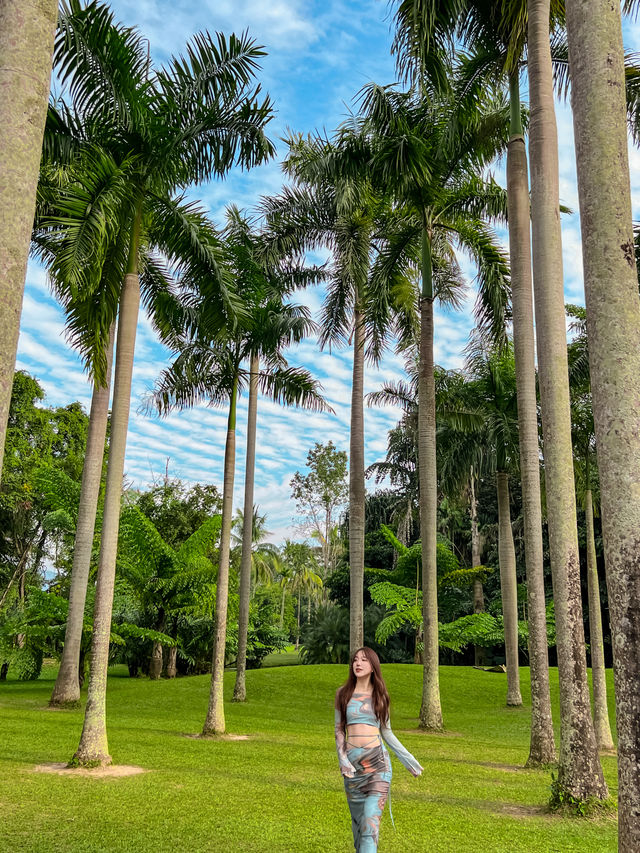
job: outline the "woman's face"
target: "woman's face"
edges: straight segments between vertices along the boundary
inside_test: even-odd
[[[353,671],[357,679],[358,678],[366,678],[371,674],[372,670],[371,664],[363,652],[359,651],[356,655],[353,662]]]

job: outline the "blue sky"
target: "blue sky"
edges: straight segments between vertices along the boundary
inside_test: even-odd
[[[247,30],[267,51],[259,78],[278,110],[269,130],[282,155],[284,146],[278,139],[289,129],[305,133],[323,127],[331,132],[344,117],[355,94],[366,82],[391,83],[396,79],[392,56],[389,8],[386,0],[206,0],[196,3],[181,0],[113,0],[112,7],[119,20],[138,27],[149,40],[154,61],[161,63],[170,53],[179,52],[192,33],[205,29],[228,33]],[[337,447],[348,451],[351,354],[348,350],[319,353],[315,340],[307,340],[289,354],[290,363],[307,366],[320,381],[336,415],[285,410],[264,399],[259,404],[256,500],[277,543],[287,536],[299,538],[289,484],[293,472],[304,467],[308,449],[317,441],[333,440]],[[142,488],[163,474],[168,460],[169,475],[191,482],[215,483],[221,489],[226,416],[225,411],[202,407],[161,420],[138,413],[139,403],[167,362],[167,352],[158,344],[148,318],[140,316],[132,392],[132,412],[125,468],[127,483]],[[79,400],[88,408],[92,392],[77,357],[65,342],[63,315],[50,294],[44,271],[31,264],[27,278],[17,366],[37,376],[47,392],[47,404],[57,405]],[[561,201],[576,212],[562,221],[566,301],[584,304],[579,224],[572,123],[568,106],[558,104]],[[222,223],[225,206],[231,203],[250,210],[262,195],[278,193],[283,181],[278,160],[249,172],[233,171],[225,181],[203,185],[195,191],[217,223]],[[472,319],[474,269],[466,259],[460,259],[470,281],[469,295],[461,312],[436,315],[436,361],[447,367],[460,367]],[[365,411],[366,464],[384,457],[388,429],[395,424],[399,412],[390,407]],[[390,351],[377,369],[367,368],[366,392],[402,375],[402,360]],[[244,473],[246,397],[239,404],[235,507],[241,507]],[[630,152],[635,219],[640,218],[640,154],[634,148]],[[640,51],[640,24],[625,24],[625,48]],[[323,297],[317,288],[297,297],[317,313]],[[495,175],[504,185],[503,163],[496,164]]]

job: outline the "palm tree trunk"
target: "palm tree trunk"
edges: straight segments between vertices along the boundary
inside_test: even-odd
[[[300,633],[301,633],[300,628],[301,604],[301,593],[302,592],[298,591],[297,614],[297,631],[295,647],[296,651],[297,651],[299,647]]]
[[[472,465],[470,473],[469,485],[470,491],[470,506],[472,567],[475,568],[481,565],[481,555],[477,513],[477,501],[475,491],[475,475]],[[473,585],[473,603],[474,613],[479,613],[484,611],[484,594],[482,581],[479,576],[474,578]],[[474,662],[475,666],[482,666],[484,661],[484,651],[482,647],[476,645],[474,648]]]
[[[590,638],[595,732],[598,746],[601,751],[610,751],[614,749],[608,713],[606,678],[604,655],[601,604],[595,544],[593,506],[591,489],[587,489],[585,495],[586,540],[587,552],[587,571]]]
[[[517,583],[515,550],[511,525],[508,474],[504,472],[497,472],[498,525],[498,547],[505,644],[507,675],[507,696],[506,705],[519,707],[522,703],[519,680],[518,620],[517,599]]]
[[[224,462],[223,502],[220,541],[219,566],[216,595],[215,630],[212,666],[212,675],[209,704],[202,735],[205,736],[225,733],[224,697],[223,682],[225,659],[228,598],[230,547],[230,542],[233,507],[233,496],[235,469],[236,415],[238,380],[236,375],[234,382],[230,403]]]
[[[51,73],[51,65],[58,6],[57,0],[4,0],[0,6],[0,150],[0,300],[0,477],[12,389],[30,239],[33,225],[43,134],[46,117]]]
[[[510,74],[511,133],[507,153],[507,189],[514,349],[516,377],[521,481],[524,521],[524,536],[527,588],[531,698],[531,720],[530,747],[527,766],[544,766],[555,762],[556,756],[550,697],[542,527],[539,461],[538,421],[536,389],[531,262],[530,211],[527,158],[520,113],[519,71]]]
[[[351,655],[364,644],[364,558],[365,510],[364,439],[364,414],[363,409],[365,338],[364,320],[358,299],[354,311],[354,339],[350,445],[349,476],[349,553],[350,575],[350,649]]]
[[[168,679],[172,679],[176,677],[177,673],[177,646],[171,646],[168,651],[168,658],[166,670],[166,676]]]
[[[439,685],[438,603],[437,598],[437,481],[434,356],[433,352],[434,330],[433,295],[430,237],[424,227],[422,242],[422,294],[420,302],[421,321],[419,367],[418,419],[418,444],[421,547],[422,555],[423,625],[423,684],[419,723],[419,728],[430,731],[440,731],[443,727]]]
[[[639,405],[640,393],[640,306],[634,256],[626,123],[624,59],[619,4],[591,3],[586,18],[581,5],[571,1],[567,5],[567,23],[572,80],[572,99],[576,147],[591,380],[601,498],[603,539],[613,645],[618,744],[619,814],[619,853],[631,853],[640,849],[640,564],[640,486]]]
[[[137,259],[141,216],[139,210],[132,231],[130,256],[120,301],[110,442],[100,553],[96,586],[88,695],[82,734],[73,762],[78,764],[111,763],[108,747],[106,723],[106,695],[108,662],[122,487],[131,395],[131,384],[140,296],[140,287],[137,269]]]
[[[75,707],[80,701],[79,663],[87,588],[94,537],[96,514],[102,473],[108,416],[115,331],[115,320],[110,330],[106,353],[107,363],[106,387],[94,384],[81,486],[69,599],[69,607],[61,663],[50,701],[50,707]]]
[[[286,597],[286,589],[283,585],[281,605],[280,622],[280,628],[282,631],[284,624],[285,599]]]
[[[531,116],[530,140],[532,239],[537,346],[544,443],[544,455],[551,567],[554,593],[560,690],[561,738],[557,783],[565,793],[577,798],[606,797],[608,793],[599,759],[590,707],[582,614],[572,453],[559,206],[558,148],[553,96],[549,30],[549,0],[529,0],[528,63]]]
[[[248,409],[245,481],[241,561],[240,572],[238,631],[238,649],[236,669],[236,678],[233,697],[233,701],[242,702],[246,700],[246,681],[245,677],[250,593],[252,551],[253,515],[256,444],[258,384],[259,358],[258,354],[252,354],[250,365],[250,375]]]
[[[155,640],[152,647],[152,652],[149,664],[149,678],[152,680],[159,680],[161,676],[163,667],[163,645]]]

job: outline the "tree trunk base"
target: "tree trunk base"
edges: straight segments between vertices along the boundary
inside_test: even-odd
[[[422,732],[427,733],[442,733],[445,731],[444,726],[442,720],[439,724],[436,722],[432,723],[426,722],[423,723],[421,719],[417,728]]]
[[[49,703],[49,708],[66,709],[75,709],[79,708],[81,704],[80,699],[80,690],[79,685],[77,682],[74,688],[66,684],[61,685],[55,684]]]
[[[233,694],[232,701],[237,703],[241,703],[246,701],[246,690],[244,685],[239,685],[236,683]]]
[[[81,704],[80,700],[71,700],[55,699],[52,697],[49,702],[48,707],[52,709],[61,710],[76,710],[81,708]]]
[[[227,732],[225,728],[219,728],[215,726],[209,727],[205,727],[198,737],[203,739],[214,738],[218,736],[223,735]]]
[[[7,679],[7,675],[9,667],[9,663],[4,661],[0,667],[0,681],[6,681]]]
[[[89,750],[82,749],[78,749],[67,766],[70,768],[77,768],[81,767],[85,768],[104,767],[109,766],[113,763],[111,756],[107,753],[93,752]]]

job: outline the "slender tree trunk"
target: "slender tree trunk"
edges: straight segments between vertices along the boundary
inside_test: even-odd
[[[352,389],[349,473],[349,553],[350,575],[350,649],[351,655],[364,644],[364,559],[365,513],[364,438],[364,413],[363,409],[364,379],[365,337],[364,319],[359,301],[358,293],[354,314],[354,340]]]
[[[233,495],[235,468],[237,385],[238,381],[236,376],[230,402],[224,464],[223,504],[222,513],[219,565],[216,596],[215,629],[210,696],[208,709],[202,733],[203,736],[223,734],[225,729],[223,678],[224,674],[228,601],[230,542],[233,507]]]
[[[572,99],[576,147],[591,380],[601,498],[602,523],[613,649],[618,743],[619,853],[633,853],[640,849],[640,499],[640,407],[640,307],[634,255],[626,123],[624,59],[619,4],[596,1],[587,5],[571,0],[567,4],[567,23],[572,81]]]
[[[332,555],[330,543],[331,519],[331,513],[329,509],[327,509],[325,515],[325,530],[323,548],[323,556],[325,567],[325,576],[333,571],[332,560]]]
[[[297,631],[295,647],[296,651],[297,651],[299,647],[300,633],[301,633],[300,628],[301,604],[301,594],[299,590],[298,594],[297,611]]]
[[[54,39],[58,7],[58,0],[4,0],[0,5],[0,477],[12,390],[30,238],[33,224],[43,136],[48,100]]]
[[[517,583],[515,550],[511,525],[508,474],[504,472],[497,472],[498,525],[498,545],[501,589],[505,643],[505,649],[507,673],[507,696],[506,705],[511,706],[522,706],[519,678]]]
[[[539,460],[538,417],[537,409],[531,263],[530,211],[527,157],[520,115],[519,72],[515,70],[510,77],[511,134],[507,154],[507,187],[514,349],[516,376],[521,481],[524,521],[524,536],[527,588],[531,698],[531,720],[530,747],[527,766],[540,766],[555,763],[556,755],[550,697],[542,525]]]
[[[528,41],[528,61],[531,116],[530,139],[532,238],[537,346],[542,413],[550,553],[554,595],[560,690],[561,730],[558,783],[563,791],[577,798],[606,797],[608,793],[599,759],[590,707],[581,601],[580,575],[572,455],[559,202],[558,149],[553,94],[549,31],[549,0],[529,0]]]
[[[251,576],[254,486],[255,474],[258,384],[259,358],[257,354],[252,354],[250,368],[245,476],[245,481],[241,562],[240,573],[238,632],[238,648],[235,683],[233,701],[242,702],[246,700],[246,681],[245,677]]]
[[[438,628],[437,573],[437,482],[436,449],[435,388],[433,342],[434,338],[434,318],[430,236],[425,227],[422,242],[422,271],[423,281],[420,305],[421,317],[418,410],[418,445],[423,606],[423,685],[419,724],[420,729],[431,731],[442,731],[443,725],[439,686],[439,651]]]
[[[590,638],[595,732],[598,746],[601,751],[610,751],[614,749],[608,713],[607,694],[600,593],[595,545],[592,494],[591,489],[587,489],[585,496],[586,539],[587,553],[587,570]]]
[[[96,514],[102,473],[108,415],[115,332],[115,321],[111,328],[107,348],[107,371],[105,388],[95,383],[92,399],[78,512],[65,639],[60,667],[50,701],[50,707],[74,707],[80,700],[79,658],[84,620],[84,613],[95,527]]]
[[[153,643],[152,652],[149,664],[149,678],[152,680],[159,680],[161,677],[163,666],[163,647],[161,643],[154,641]]]
[[[283,629],[284,623],[285,602],[286,594],[286,590],[283,586],[282,595],[281,605],[280,622],[280,629]]]
[[[469,483],[470,491],[471,546],[472,554],[472,567],[475,568],[481,565],[481,557],[480,540],[477,515],[477,501],[475,491],[475,476],[473,467],[471,467]],[[479,613],[485,611],[483,585],[480,577],[475,577],[473,583],[473,601],[474,613]],[[484,651],[482,647],[476,645],[474,648],[474,660],[475,666],[482,666],[484,662]]]
[[[166,676],[168,679],[172,679],[176,677],[177,673],[177,646],[171,646],[168,651],[168,657],[166,669]]]
[[[140,287],[137,269],[140,217],[138,212],[132,231],[130,256],[120,301],[116,354],[116,360],[109,457],[104,505],[100,555],[96,585],[88,694],[83,729],[79,745],[73,760],[80,764],[111,764],[108,748],[106,721],[106,695],[108,662],[122,487],[131,395],[131,384],[140,296]]]

